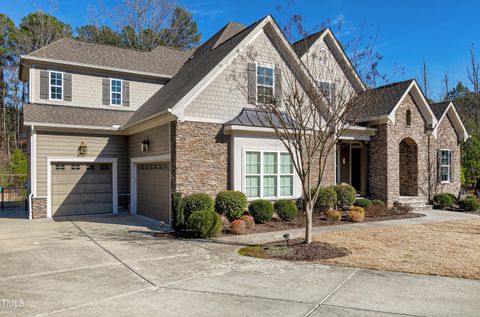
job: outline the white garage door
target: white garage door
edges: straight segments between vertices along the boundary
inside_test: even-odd
[[[170,187],[169,166],[168,162],[156,162],[152,163],[141,163],[137,164],[137,214],[160,220],[167,223],[170,223]]]
[[[51,184],[52,188],[51,195],[52,200],[51,205],[53,216],[60,216],[104,213],[112,213],[112,164],[88,164],[66,163],[53,163],[52,166]]]

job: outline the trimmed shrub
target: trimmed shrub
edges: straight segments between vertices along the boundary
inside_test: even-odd
[[[253,217],[249,215],[243,215],[243,216],[239,218],[244,221],[245,221],[246,225],[247,225],[247,229],[253,229],[255,226],[255,221]]]
[[[323,213],[328,221],[340,221],[342,217],[342,213],[339,211],[337,210],[331,209]]]
[[[459,201],[459,204],[460,208],[464,209],[467,211],[476,211],[480,209],[480,204],[477,198],[473,196],[468,196],[464,199]]]
[[[448,194],[444,193],[442,193],[434,195],[433,200],[435,206],[441,209],[444,209],[451,206],[453,203],[452,197]]]
[[[236,219],[230,223],[229,232],[235,234],[242,235],[246,233],[247,228],[247,224],[244,220],[240,219]]]
[[[328,186],[330,187],[324,187],[320,188],[319,193],[319,195],[314,205],[315,209],[317,209],[321,212],[324,212],[332,208],[334,208],[337,202],[337,194],[335,190],[332,186]],[[312,189],[313,193],[316,189]]]
[[[385,205],[383,201],[381,200],[380,200],[374,199],[376,200],[371,200],[372,207],[373,206],[379,206],[384,207]]]
[[[193,212],[198,211],[204,211],[208,210],[210,211],[214,211],[214,202],[213,198],[209,195],[205,193],[197,193],[185,197],[183,200],[185,217],[188,218]]]
[[[358,206],[364,208],[368,208],[372,206],[372,202],[368,199],[364,198],[360,198],[362,199],[357,199],[354,204],[354,206]]]
[[[243,214],[247,207],[247,199],[244,193],[237,191],[227,191],[229,190],[218,193],[215,199],[215,211],[220,214],[226,214],[229,219],[236,219],[240,218]]]
[[[337,194],[337,205],[341,208],[350,207],[356,200],[356,192],[355,188],[349,185],[345,184],[341,184],[334,187],[335,190]]]
[[[279,200],[274,203],[274,210],[283,221],[289,222],[296,218],[298,210],[295,201],[287,199],[282,199],[284,200]]]
[[[188,228],[192,230],[194,236],[201,238],[208,238],[216,235],[221,232],[221,218],[219,214],[211,210],[201,210],[192,212],[188,219]]]
[[[364,214],[356,210],[349,210],[347,214],[347,220],[351,222],[362,222],[364,219]]]
[[[273,215],[274,208],[270,201],[259,199],[261,200],[256,200],[251,202],[248,208],[250,213],[253,217],[257,223],[264,223],[271,220]]]
[[[184,206],[182,196],[183,195],[179,192],[172,192],[171,197],[171,206],[173,215],[173,226],[174,230],[178,231],[183,229],[185,225],[185,221]]]
[[[361,213],[363,215],[365,215],[365,209],[361,207],[357,206],[354,206],[350,208],[349,211],[353,211]]]

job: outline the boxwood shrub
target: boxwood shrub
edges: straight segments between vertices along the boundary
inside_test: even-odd
[[[213,198],[209,195],[205,193],[195,193],[184,198],[183,201],[185,217],[188,218],[193,212],[198,211],[204,211],[208,210],[210,211],[214,211],[214,202]]]
[[[342,184],[340,185],[336,185],[334,188],[337,194],[337,205],[341,208],[350,207],[356,200],[356,192],[355,188],[347,184]]]
[[[364,208],[368,208],[372,206],[372,202],[368,199],[364,198],[360,198],[355,201],[354,206],[358,206]]]
[[[337,194],[335,190],[332,186],[328,186],[330,187],[324,187],[320,188],[319,193],[319,195],[314,205],[315,209],[319,210],[320,212],[324,212],[332,208],[334,208],[337,203]],[[316,191],[312,188],[312,192]]]
[[[468,196],[464,199],[459,201],[459,204],[460,208],[464,209],[467,211],[478,211],[480,208],[480,204],[477,198],[473,196]]]
[[[442,193],[434,195],[433,200],[435,206],[441,209],[446,209],[446,208],[451,206],[454,202],[454,201],[450,195],[446,193]]]
[[[249,212],[254,218],[257,223],[264,223],[271,220],[273,215],[273,210],[274,212],[273,206],[270,201],[259,199],[261,200],[256,200],[251,202],[249,206]]]
[[[274,203],[274,210],[283,221],[289,222],[296,218],[298,210],[295,201],[287,199],[282,199],[284,200],[279,200]]]
[[[240,218],[243,214],[247,207],[247,199],[244,193],[238,191],[229,190],[218,193],[215,199],[215,211],[220,214],[225,214],[228,218],[232,220]]]
[[[373,206],[379,206],[384,207],[385,205],[383,201],[381,200],[380,200],[374,199],[376,200],[371,200],[372,207]]]
[[[191,213],[188,219],[188,228],[191,229],[194,236],[201,238],[208,238],[216,235],[220,233],[222,228],[221,223],[221,218],[219,214],[211,210],[201,210],[199,211],[195,211]]]

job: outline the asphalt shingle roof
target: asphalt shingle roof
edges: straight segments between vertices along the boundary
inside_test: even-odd
[[[297,56],[302,57],[311,47],[326,30],[323,30],[312,34],[307,37],[296,42],[292,44],[293,49],[297,55]]]
[[[133,114],[133,111],[112,110],[81,107],[69,106],[34,104],[26,104],[23,108],[23,114],[25,122],[77,125],[105,127],[111,127],[115,125],[123,126]]]
[[[103,67],[114,68],[135,72],[141,72],[172,76],[179,70],[194,51],[182,51],[160,46],[151,51],[143,51],[102,44],[92,43],[68,38],[64,38],[33,52],[27,55],[27,58],[32,57],[52,59],[69,63],[77,63]]]
[[[358,115],[357,120],[361,121],[365,119],[389,115],[414,80],[410,79],[405,81],[390,84],[367,90],[356,98],[359,108],[352,112]]]
[[[234,49],[244,38],[248,36],[263,19],[262,19],[243,29],[237,23],[233,27],[231,22],[228,24],[198,48],[190,58],[178,72],[163,88],[158,91],[138,109],[129,121],[127,125],[132,125],[138,123],[147,118],[175,105],[203,79],[215,66],[219,64],[224,57]],[[224,32],[228,32],[231,37],[226,41]],[[220,45],[216,44],[223,39]],[[231,32],[235,29],[237,33]]]
[[[437,119],[440,120],[443,115],[447,109],[451,102],[452,101],[445,101],[438,103],[430,104],[430,106]]]

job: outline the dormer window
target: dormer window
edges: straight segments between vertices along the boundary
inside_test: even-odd
[[[411,126],[411,111],[409,108],[406,112],[406,126],[409,126],[407,127]]]
[[[269,103],[273,102],[274,96],[274,68],[270,66],[261,65],[257,65],[257,101],[261,103]]]
[[[122,80],[115,79],[111,79],[110,82],[110,87],[111,87],[110,91],[111,101],[111,105],[122,105]]]
[[[332,101],[333,88],[333,84],[330,82],[325,82],[319,81],[318,83],[319,87],[323,94],[323,95],[328,101]]]
[[[64,73],[51,71],[50,74],[50,99],[53,100],[63,100],[63,74]]]

